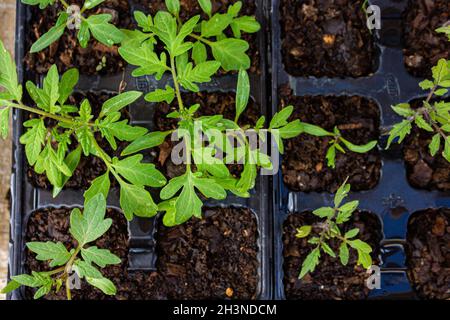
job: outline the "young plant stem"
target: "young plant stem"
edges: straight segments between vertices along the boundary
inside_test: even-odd
[[[170,55],[170,59],[171,67],[170,69],[171,71],[174,84],[175,90],[180,111],[183,111],[184,109],[184,105],[182,100],[180,88],[179,83],[177,77],[176,67],[175,62],[173,55]]]

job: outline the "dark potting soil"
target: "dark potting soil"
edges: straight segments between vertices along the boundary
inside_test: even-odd
[[[82,48],[79,44],[77,38],[77,30],[72,30],[66,29],[60,39],[42,51],[37,53],[29,53],[29,50],[34,42],[49,30],[56,22],[58,16],[58,12],[64,11],[63,7],[58,1],[54,4],[42,11],[36,6],[30,6],[31,16],[27,38],[25,63],[27,69],[41,74],[47,72],[51,65],[56,64],[60,73],[70,68],[75,67],[79,69],[82,74],[113,74],[122,71],[127,63],[118,55],[118,46],[116,45],[109,47],[95,40],[92,36],[86,48]],[[130,16],[130,8],[127,0],[107,0],[95,8],[85,12],[85,16],[96,14],[111,14],[113,18],[110,22],[120,28],[129,28],[133,25]],[[105,56],[106,60],[105,66],[99,71],[95,70]],[[78,0],[72,0],[69,4],[76,4],[81,7],[84,1]]]
[[[369,75],[376,71],[376,63],[377,51],[374,44],[373,37],[366,25],[366,17],[363,7],[363,0],[280,0],[280,11],[283,61],[287,74],[304,77],[310,76],[319,77],[360,77]]]
[[[252,34],[242,33],[242,39],[248,42],[250,46],[248,53],[251,60],[251,66],[248,71],[251,73],[260,73],[260,54],[257,39],[257,33]],[[200,14],[204,20],[209,18],[202,10],[197,0],[180,0],[181,7],[180,12],[180,17],[183,22],[194,16]],[[167,10],[165,4],[165,0],[133,0],[148,9],[150,14],[154,15],[161,10]],[[237,2],[239,0],[217,0],[212,2],[212,10],[213,14],[218,13],[226,13],[229,6]],[[247,15],[250,16],[256,16],[256,5],[255,0],[244,0],[246,1],[241,1],[243,5],[239,16]],[[232,36],[231,32],[226,35]],[[210,59],[212,58],[212,54],[210,54]]]
[[[65,188],[84,189],[88,188],[94,179],[106,172],[106,166],[103,161],[99,158],[91,156],[87,157],[82,154],[79,164],[77,168],[72,176],[65,185]],[[95,92],[89,91],[85,93],[75,93],[69,98],[68,102],[69,104],[79,106],[84,99],[88,99],[91,105],[93,115],[96,117],[99,115],[102,106],[105,101],[113,97],[113,93],[103,92]],[[46,176],[46,174],[37,174],[32,167],[27,164],[27,176],[29,181],[34,187],[47,189],[53,188]],[[96,139],[100,147],[101,147],[111,156],[119,156],[127,143],[116,140],[118,148],[114,151],[106,140],[102,138],[100,133],[96,133]],[[122,109],[123,119],[129,119],[129,113],[124,109]],[[45,120],[47,126],[52,126],[57,124],[52,120]],[[73,150],[77,145],[75,136],[72,139],[73,144],[69,147]],[[112,180],[113,186],[117,181]]]
[[[427,189],[431,190],[436,189],[445,191],[450,190],[450,163],[442,156],[443,148],[442,144],[439,151],[434,157],[430,155],[429,147],[433,134],[414,127],[411,132],[411,133],[405,140],[403,148],[404,159],[406,164],[408,182],[416,188]],[[417,108],[422,106],[422,100],[415,100],[410,103],[413,108]]]
[[[329,146],[330,137],[316,137],[305,134],[285,141],[285,151],[283,157],[282,167],[283,179],[288,188],[295,191],[309,192],[313,191],[318,192],[326,191],[335,192],[348,176],[353,191],[370,189],[376,186],[380,178],[381,160],[377,147],[364,155],[348,151],[344,154],[338,151],[336,153],[336,169],[327,166],[326,154]],[[281,107],[294,106],[294,111],[290,120],[299,119],[304,122],[320,126],[331,132],[337,125],[344,138],[355,144],[362,145],[379,138],[380,112],[376,103],[365,98],[356,96],[313,96],[297,97],[292,95],[292,91],[287,87],[283,87],[280,91]]]
[[[223,117],[230,120],[234,120],[235,116],[235,93],[211,92],[200,92],[198,93],[183,93],[182,97],[186,107],[201,104],[196,114],[197,117],[204,116],[223,115]],[[171,161],[170,156],[172,151],[173,145],[169,136],[163,144],[156,149],[153,155],[157,158],[157,165],[167,177],[172,178],[180,175],[185,172],[185,166],[176,165]],[[172,112],[178,110],[178,103],[175,99],[170,105],[164,102],[156,104],[155,111],[154,120],[157,130],[162,131],[172,130],[177,128],[177,119],[172,119],[165,117]],[[239,119],[240,126],[250,125],[254,126],[261,115],[258,105],[250,98],[247,108],[242,114]],[[242,169],[242,165],[236,164],[231,164],[228,166],[232,175],[239,176]]]
[[[291,299],[314,300],[328,300],[335,299],[356,300],[368,298],[369,290],[365,283],[368,275],[363,267],[357,265],[357,252],[350,248],[350,256],[348,266],[343,266],[338,258],[333,258],[322,252],[319,265],[314,272],[306,275],[302,280],[298,279],[303,261],[311,251],[313,246],[307,243],[307,238],[299,239],[295,237],[296,229],[304,225],[313,225],[324,221],[308,211],[300,214],[291,214],[284,223],[283,232],[284,282],[286,298]],[[368,243],[374,249],[371,255],[375,265],[379,263],[379,243],[382,238],[380,221],[375,215],[368,212],[356,212],[350,221],[346,223],[341,230],[345,232],[358,227],[360,231],[358,238]],[[329,243],[334,252],[338,253],[339,242],[334,239]],[[313,227],[313,233],[319,232]]]
[[[416,291],[421,298],[426,299],[450,299],[450,209],[430,209],[414,214],[409,221],[406,248],[407,255],[408,275]]]
[[[204,220],[194,219],[181,226],[169,228],[160,225],[157,235],[157,272],[128,272],[128,239],[127,224],[121,212],[108,209],[107,216],[112,218],[114,222],[110,230],[93,245],[109,250],[121,258],[122,264],[114,266],[109,266],[101,270],[104,276],[113,281],[117,288],[117,295],[113,297],[107,296],[82,281],[81,290],[73,290],[73,299],[93,299],[97,300],[110,299],[126,300],[157,299],[255,299],[258,284],[257,235],[256,219],[250,210],[234,208],[211,208],[204,211],[205,216]],[[45,209],[34,213],[28,222],[26,241],[61,241],[69,248],[76,245],[68,233],[70,209],[61,209]],[[26,249],[26,265],[28,269],[36,271],[48,271],[48,263],[36,260],[35,255]],[[65,291],[63,287],[59,293],[50,295],[46,299],[65,299]],[[27,298],[33,297],[32,289],[27,289]]]
[[[447,0],[429,0],[415,1],[410,0],[408,7],[404,14],[404,60],[407,69],[412,75],[423,78],[431,78],[431,68],[437,64],[438,60],[442,58],[450,59],[450,42],[445,34],[440,34],[435,31],[437,28],[441,27],[450,20],[450,2]]]

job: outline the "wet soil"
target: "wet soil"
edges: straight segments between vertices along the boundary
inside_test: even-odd
[[[291,75],[305,77],[309,76],[320,77],[360,77],[369,75],[376,70],[377,51],[374,44],[373,37],[366,25],[366,16],[362,8],[364,0],[280,0],[280,10],[283,63],[287,72]]]
[[[184,93],[182,96],[185,106],[191,106],[197,104],[201,104],[196,114],[196,117],[206,116],[221,115],[225,118],[233,121],[235,117],[235,93],[211,92],[200,92],[198,93]],[[180,175],[185,172],[185,167],[180,165],[176,165],[171,161],[170,156],[174,145],[169,136],[163,144],[154,150],[153,154],[157,159],[157,165],[167,177],[172,178]],[[178,103],[175,99],[170,105],[164,102],[156,104],[155,109],[154,122],[158,131],[165,131],[177,128],[177,119],[170,119],[165,116],[172,112],[178,110]],[[250,125],[254,126],[261,115],[259,106],[250,98],[247,108],[240,117],[239,122],[240,126]],[[242,171],[242,165],[234,164],[229,164],[230,173],[238,177]]]
[[[424,78],[431,78],[431,68],[437,64],[438,60],[442,58],[450,59],[450,43],[446,35],[435,32],[437,28],[441,27],[450,20],[450,2],[447,0],[410,0],[408,7],[404,14],[404,59],[407,70],[414,76]]]
[[[443,145],[434,157],[429,153],[429,147],[433,134],[420,129],[414,126],[410,134],[405,140],[403,147],[403,154],[407,172],[407,177],[410,184],[414,187],[422,189],[447,191],[450,190],[450,164],[442,155]],[[413,108],[419,108],[422,104],[422,100],[416,100],[410,103]]]
[[[82,281],[81,290],[73,290],[73,299],[91,299],[95,300],[114,299],[120,300],[163,299],[256,299],[258,281],[257,238],[258,237],[256,220],[252,212],[247,209],[229,208],[207,208],[204,212],[204,220],[194,219],[181,226],[170,228],[159,226],[157,236],[157,272],[128,272],[128,237],[126,220],[120,212],[108,209],[107,216],[115,221],[110,230],[94,244],[101,248],[106,248],[120,257],[123,262],[119,265],[105,267],[102,271],[103,275],[113,281],[117,288],[117,295],[113,297],[106,296],[98,290],[87,285]],[[29,220],[26,235],[26,241],[62,241],[68,248],[76,245],[68,234],[70,210],[63,209],[47,209],[34,213]],[[26,267],[32,270],[39,271],[48,270],[48,263],[35,260],[35,255],[26,249]],[[46,299],[65,299],[65,291],[63,287],[59,293],[50,295]],[[27,292],[28,299],[33,296],[30,288]]]
[[[79,69],[82,74],[112,74],[117,73],[123,70],[127,63],[118,55],[118,46],[107,47],[95,40],[92,36],[86,48],[82,48],[79,44],[77,38],[77,30],[70,30],[66,29],[62,37],[57,41],[42,51],[37,53],[29,53],[32,44],[45,33],[55,24],[59,12],[64,10],[61,4],[58,1],[55,5],[47,7],[43,12],[36,6],[29,6],[30,13],[29,30],[27,34],[26,44],[27,54],[25,58],[26,68],[41,74],[47,72],[51,65],[56,64],[60,73],[70,68],[75,67]],[[129,3],[127,0],[107,0],[95,8],[85,12],[85,16],[107,13],[113,16],[111,23],[120,28],[130,28],[132,25]],[[105,66],[99,71],[95,70],[105,56],[106,60]],[[77,4],[81,7],[84,1],[78,0],[72,0],[70,4]]]
[[[249,43],[250,47],[247,53],[249,54],[251,61],[251,66],[248,72],[260,74],[260,55],[257,36],[257,33],[252,34],[242,33],[242,39]],[[197,0],[180,0],[181,7],[180,12],[180,17],[183,22],[194,16],[200,14],[204,20],[209,18],[202,10]],[[165,4],[165,0],[133,0],[137,3],[147,9],[152,15],[156,14],[159,10],[167,10]],[[237,2],[239,0],[217,0],[212,2],[212,10],[213,14],[218,13],[226,13],[229,6]],[[257,5],[255,0],[247,0],[242,2],[243,5],[239,16],[247,15],[250,16],[256,16]],[[232,36],[232,33],[227,31],[227,36]],[[212,57],[211,52],[209,55],[211,60]]]
[[[69,179],[64,188],[85,189],[89,187],[94,179],[106,172],[106,166],[102,160],[96,157],[91,156],[87,157],[82,154],[79,164],[71,178]],[[93,115],[97,117],[104,102],[114,96],[112,93],[106,92],[92,92],[90,91],[85,93],[75,93],[69,98],[68,102],[69,104],[79,106],[82,101],[87,98],[91,105]],[[46,189],[50,189],[53,188],[45,174],[37,174],[32,167],[27,164],[27,174],[28,180],[34,187]],[[101,138],[101,133],[96,133],[96,139],[100,146],[111,156],[119,156],[121,151],[123,150],[127,143],[116,140],[118,148],[114,151],[106,140],[107,139]],[[77,140],[74,136],[72,139],[72,144],[69,148],[72,150],[76,148],[77,144]],[[46,125],[50,127],[57,124],[52,120],[46,120]],[[124,108],[122,114],[124,119],[129,119],[129,114]],[[113,186],[117,181],[111,180]]]
[[[298,279],[302,263],[312,249],[312,245],[307,243],[307,238],[299,239],[295,237],[296,229],[304,225],[312,225],[323,220],[315,216],[310,212],[304,212],[300,214],[291,214],[284,223],[283,232],[284,282],[286,299],[315,300],[358,300],[367,298],[370,291],[367,287],[365,281],[369,275],[363,267],[356,266],[357,258],[357,252],[351,249],[348,266],[344,266],[340,264],[339,258],[335,259],[322,252],[320,263],[314,272],[306,275],[302,280]],[[374,264],[378,264],[379,244],[382,238],[380,221],[375,215],[368,212],[357,212],[344,226],[341,230],[345,232],[353,228],[360,228],[358,238],[368,243],[373,248],[372,257]],[[338,253],[339,241],[331,241],[331,248]]]
[[[450,209],[430,209],[414,214],[410,220],[408,228],[406,252],[407,256],[408,275],[416,291],[421,298],[426,299],[450,299]]]
[[[333,192],[349,177],[348,181],[354,191],[367,190],[375,187],[380,179],[381,158],[377,147],[364,155],[348,151],[344,154],[340,152],[336,152],[336,169],[327,166],[326,153],[328,149],[330,138],[326,137],[316,137],[304,134],[295,138],[285,141],[285,151],[283,157],[282,167],[283,179],[288,188],[295,191],[310,192],[320,192],[324,191]],[[365,98],[356,96],[313,96],[297,97],[292,95],[292,91],[284,86],[280,91],[281,107],[294,106],[294,111],[290,120],[299,119],[304,122],[316,125],[332,132],[334,127],[338,126],[344,138],[355,144],[362,145],[379,138],[380,112],[376,103]]]

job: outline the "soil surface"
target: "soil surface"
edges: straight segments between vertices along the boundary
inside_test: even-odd
[[[299,239],[295,237],[296,229],[304,225],[312,225],[324,220],[314,216],[310,211],[299,214],[291,214],[284,223],[283,232],[284,280],[286,299],[316,300],[329,300],[333,299],[340,300],[358,300],[367,298],[369,293],[365,281],[368,275],[363,267],[357,265],[357,252],[351,248],[348,266],[341,265],[339,258],[335,259],[324,253],[321,254],[321,262],[314,272],[306,275],[302,280],[297,279],[303,262],[314,246],[307,243],[307,238]],[[350,221],[345,224],[341,230],[345,232],[353,228],[360,228],[358,238],[368,243],[373,248],[372,257],[374,264],[378,264],[379,244],[382,238],[380,221],[375,215],[368,212],[356,212]],[[340,242],[333,240],[330,246],[337,253]],[[312,232],[317,232],[314,227]]]
[[[407,173],[407,177],[410,184],[417,188],[432,190],[439,190],[446,191],[450,190],[450,163],[442,156],[443,146],[433,158],[429,151],[429,147],[433,134],[420,129],[414,126],[410,135],[405,140],[403,148],[404,159],[406,164]],[[411,103],[412,108],[419,108],[422,104],[422,100],[416,100]]]
[[[72,176],[65,185],[65,188],[84,189],[88,188],[94,179],[106,172],[106,166],[102,160],[96,157],[91,156],[87,157],[82,154],[79,164],[77,168]],[[103,92],[89,92],[85,93],[75,93],[69,98],[68,103],[72,105],[77,105],[79,106],[82,101],[87,98],[91,104],[93,116],[98,116],[104,102],[113,96],[113,93]],[[37,174],[27,163],[27,174],[29,182],[35,187],[39,188],[48,189],[52,188],[52,186],[47,178],[45,174]],[[96,133],[96,139],[100,146],[111,156],[119,156],[121,151],[123,150],[127,143],[116,140],[118,147],[116,151],[114,151],[106,140],[107,139],[101,138],[101,133]],[[68,148],[74,149],[77,145],[75,136],[72,139],[72,145]],[[57,124],[52,120],[46,120],[46,126],[52,126]],[[123,109],[122,113],[124,118],[129,119],[129,113]],[[117,182],[112,179],[113,186]]]
[[[348,176],[353,191],[370,189],[376,186],[380,178],[381,158],[377,147],[364,155],[348,151],[344,154],[337,151],[336,156],[336,169],[327,166],[326,154],[329,146],[330,137],[316,137],[305,134],[285,141],[285,151],[282,164],[283,179],[290,190],[309,192],[320,192],[324,191],[335,192]],[[299,119],[304,122],[317,125],[331,132],[335,126],[339,128],[344,138],[355,144],[362,145],[379,138],[380,113],[376,103],[365,98],[354,96],[311,96],[299,97],[293,96],[290,88],[284,87],[280,90],[281,107],[294,106],[294,111],[290,120]]]
[[[252,63],[250,68],[248,71],[251,73],[260,73],[260,55],[258,43],[257,33],[250,34],[246,33],[242,33],[242,39],[248,42],[250,46],[248,53]],[[200,14],[204,20],[209,18],[202,10],[197,0],[180,0],[181,7],[180,12],[180,17],[183,22],[194,16]],[[167,10],[165,4],[165,0],[134,0],[135,2],[148,9],[150,14],[155,15],[160,10]],[[229,6],[237,2],[239,0],[216,0],[212,2],[212,10],[213,14],[218,13],[226,13]],[[257,11],[255,0],[247,0],[242,1],[243,5],[239,16],[247,15],[250,16],[256,16],[256,9]],[[227,36],[232,36],[233,34],[227,31]],[[210,53],[210,59],[213,57]]]
[[[114,282],[117,288],[117,295],[113,297],[106,296],[96,289],[82,282],[82,290],[73,290],[73,299],[93,299],[97,300],[112,299],[124,300],[159,299],[255,299],[258,283],[257,236],[257,224],[253,213],[247,209],[227,208],[211,208],[204,211],[205,216],[204,220],[194,219],[181,226],[170,228],[159,226],[157,236],[157,272],[128,272],[128,234],[126,220],[119,211],[108,210],[107,214],[114,222],[110,230],[94,244],[101,248],[106,248],[121,258],[122,264],[101,269],[103,274]],[[64,209],[47,209],[34,213],[29,220],[26,236],[26,241],[62,241],[68,248],[76,245],[68,234],[70,210]],[[35,260],[35,255],[26,249],[26,264],[29,269],[37,271],[48,270],[48,263]],[[59,293],[50,295],[46,299],[65,299],[65,291],[63,287]],[[33,296],[30,288],[27,292],[28,299]]]
[[[450,209],[429,209],[413,215],[409,223],[408,229],[406,250],[407,254],[408,275],[419,297],[426,299],[450,299]]]
[[[446,35],[435,32],[437,28],[441,27],[450,20],[450,2],[447,0],[410,0],[408,8],[404,15],[404,59],[406,68],[412,75],[423,78],[431,78],[431,68],[437,64],[438,60],[442,58],[450,59],[450,43]]]
[[[52,64],[56,64],[60,73],[70,68],[75,67],[79,69],[82,74],[113,74],[122,71],[127,63],[119,56],[117,46],[108,47],[95,40],[92,36],[86,48],[82,48],[79,44],[77,38],[77,30],[65,30],[63,36],[49,47],[38,53],[29,53],[32,44],[45,33],[55,24],[59,12],[64,10],[61,4],[58,1],[55,5],[47,7],[43,12],[36,6],[29,6],[31,19],[27,22],[29,26],[27,37],[25,64],[27,69],[40,73],[46,73]],[[127,0],[107,0],[95,8],[85,12],[85,16],[108,13],[113,16],[111,23],[120,28],[129,28],[133,25],[130,16],[130,8]],[[106,64],[99,72],[96,69],[102,61],[104,56],[106,59]],[[80,0],[71,0],[70,4],[77,4],[81,7],[84,2]]]
[[[201,104],[196,114],[196,117],[218,115],[223,115],[224,118],[234,120],[235,116],[235,93],[211,92],[200,92],[198,93],[185,93],[181,96],[186,106],[191,106],[195,104]],[[174,165],[170,158],[173,146],[169,136],[164,143],[155,150],[154,155],[157,159],[157,165],[167,177],[172,178],[180,175],[185,172],[185,167],[180,165]],[[164,102],[156,105],[155,110],[154,121],[157,130],[162,131],[171,130],[177,128],[177,119],[172,119],[165,117],[172,112],[178,110],[178,103],[175,99],[170,105]],[[261,115],[260,107],[251,98],[246,109],[239,118],[239,123],[241,126],[248,125],[254,126]],[[233,175],[238,176],[243,169],[241,165],[236,164],[232,164],[228,166]]]
[[[280,11],[283,61],[286,71],[293,76],[336,77],[360,77],[369,75],[376,70],[376,61],[377,54],[372,35],[366,25],[366,16],[362,7],[364,0],[280,0]]]

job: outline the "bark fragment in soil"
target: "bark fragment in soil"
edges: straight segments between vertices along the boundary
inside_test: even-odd
[[[410,0],[408,7],[404,15],[404,42],[405,46],[404,53],[404,61],[407,69],[413,76],[424,78],[431,78],[431,68],[437,64],[438,60],[442,58],[446,59],[450,59],[450,42],[445,34],[440,34],[435,31],[437,28],[441,27],[450,20],[450,2],[447,0],[420,1],[414,0]]]
[[[206,208],[204,220],[195,219],[175,228],[159,227],[157,237],[157,272],[128,272],[128,239],[127,222],[120,212],[108,209],[107,216],[112,218],[114,222],[110,230],[93,245],[107,249],[120,257],[122,261],[121,265],[109,266],[101,270],[104,276],[113,281],[117,288],[117,293],[115,297],[106,296],[96,289],[82,282],[81,290],[73,290],[73,299],[80,300],[90,299],[95,300],[115,299],[120,300],[187,299],[255,299],[258,284],[257,233],[256,219],[250,210],[234,208]],[[63,208],[61,209],[46,209],[34,213],[28,222],[26,241],[62,241],[67,247],[77,245],[71,239],[68,231],[70,210]],[[35,260],[35,255],[26,249],[26,265],[28,269],[39,271],[48,270],[48,263]],[[65,291],[63,287],[59,293],[50,295],[46,299],[65,299]],[[31,298],[33,294],[32,289],[27,289],[27,298]]]
[[[248,42],[250,46],[249,50],[247,52],[251,60],[251,66],[248,72],[260,74],[260,56],[257,33],[250,34],[246,33],[242,33],[242,39]],[[200,14],[203,19],[209,19],[207,15],[202,10],[197,0],[183,0],[179,2],[181,6],[180,13],[180,17],[183,22],[194,16]],[[165,0],[133,0],[147,9],[152,16],[161,10],[167,10],[165,4]],[[216,0],[212,2],[212,14],[219,13],[226,13],[229,6],[241,0]],[[250,16],[256,16],[256,11],[257,9],[255,0],[246,0],[242,2],[242,7],[239,16],[247,15]],[[212,59],[212,55],[209,51],[209,59]],[[226,35],[232,36],[231,32]],[[221,73],[225,73],[221,68]]]
[[[26,53],[25,60],[26,68],[41,74],[47,72],[51,65],[56,64],[60,73],[74,67],[78,68],[82,74],[112,74],[117,73],[123,70],[126,64],[118,54],[118,46],[107,47],[94,39],[92,35],[87,47],[83,49],[79,44],[77,38],[77,30],[72,30],[66,29],[61,38],[47,48],[40,52],[36,53],[29,53],[31,47],[34,42],[48,31],[56,22],[58,12],[64,11],[63,7],[58,1],[54,4],[41,11],[37,6],[28,6],[30,11],[31,20],[27,21],[29,30],[27,34]],[[85,12],[85,16],[96,14],[110,14],[113,16],[111,23],[115,25],[119,28],[130,28],[132,25],[128,0],[107,0],[95,8]],[[106,64],[99,72],[96,69],[102,61],[104,56],[106,59]],[[78,0],[72,0],[69,4],[76,4],[82,7],[84,1]]]
[[[406,252],[407,256],[408,275],[416,291],[421,298],[426,299],[450,299],[450,209],[430,209],[416,213],[411,217],[408,227]]]
[[[332,0],[328,1],[310,0],[280,0],[280,11],[283,61],[286,71],[293,76],[336,77],[360,77],[369,75],[375,71],[377,52],[374,45],[373,37],[366,25],[366,17],[362,7],[364,0]]]
[[[226,119],[234,120],[235,116],[235,93],[211,92],[201,92],[197,93],[183,93],[182,98],[186,107],[192,106],[200,103],[200,107],[196,113],[196,117],[206,116],[221,115]],[[166,177],[171,178],[181,175],[185,172],[185,165],[176,165],[170,160],[170,155],[172,151],[173,145],[169,136],[153,155],[157,158],[157,165]],[[178,123],[177,119],[172,119],[165,117],[172,112],[178,110],[178,102],[174,100],[170,105],[164,102],[156,105],[155,109],[154,122],[158,131],[164,131],[176,129]],[[247,108],[239,118],[239,123],[241,126],[248,125],[254,126],[261,114],[259,107],[250,97]],[[229,164],[230,173],[235,176],[239,176],[242,169],[242,165],[234,164]]]
[[[381,162],[379,152],[376,148],[365,154],[360,154],[349,151],[344,154],[340,152],[336,152],[336,169],[327,166],[326,153],[328,149],[330,138],[324,137],[316,137],[304,134],[286,141],[282,165],[283,179],[288,188],[295,191],[310,192],[320,192],[324,191],[335,192],[348,176],[353,190],[367,190],[376,186],[380,178]],[[380,111],[376,103],[363,97],[353,96],[311,96],[299,97],[293,96],[291,90],[286,86],[280,90],[281,107],[294,106],[294,111],[289,121],[299,119],[304,122],[314,124],[332,132],[334,127],[338,126],[344,138],[355,144],[362,145],[379,138]]]
[[[103,161],[99,158],[91,156],[87,157],[82,154],[79,164],[77,168],[72,176],[65,185],[64,188],[81,189],[85,189],[89,187],[94,179],[106,172],[106,166]],[[89,91],[85,93],[75,92],[69,99],[67,103],[71,105],[79,105],[84,99],[88,99],[91,105],[92,113],[96,118],[99,114],[103,103],[115,95],[108,92],[95,92]],[[36,188],[49,189],[53,188],[46,176],[46,174],[37,174],[32,167],[27,164],[27,173],[28,181]],[[106,140],[101,137],[100,133],[96,133],[96,139],[100,147],[101,147],[111,156],[119,156],[126,145],[126,142],[117,141],[118,148],[114,151]],[[75,137],[72,137],[72,145],[68,147],[72,150],[77,146],[77,141]],[[122,109],[122,119],[129,119],[129,113],[124,109]],[[52,120],[45,120],[47,126],[51,126],[53,124],[57,124]],[[116,182],[113,180],[110,182],[114,185]]]
[[[333,258],[324,253],[321,254],[320,263],[314,272],[306,275],[302,280],[297,279],[303,262],[314,246],[307,243],[307,238],[299,239],[295,237],[296,229],[304,225],[311,225],[324,221],[310,212],[289,215],[283,226],[284,287],[285,286],[286,299],[319,300],[341,299],[350,300],[366,299],[370,293],[365,281],[369,275],[363,267],[357,265],[357,253],[350,248],[350,256],[348,265],[344,266],[340,264],[339,258]],[[366,242],[373,248],[372,257],[374,264],[378,264],[379,244],[382,238],[380,221],[373,213],[357,211],[352,218],[341,230],[345,232],[358,227],[360,231],[358,238]],[[335,239],[330,244],[334,252],[338,252],[339,244]]]
[[[410,135],[408,135],[404,142],[403,151],[404,160],[406,165],[408,182],[414,187],[422,189],[447,191],[450,190],[450,163],[442,156],[443,148],[443,142],[440,149],[434,157],[430,155],[429,147],[433,134],[420,129],[414,126]],[[413,110],[422,106],[422,100],[415,100],[410,103]]]

